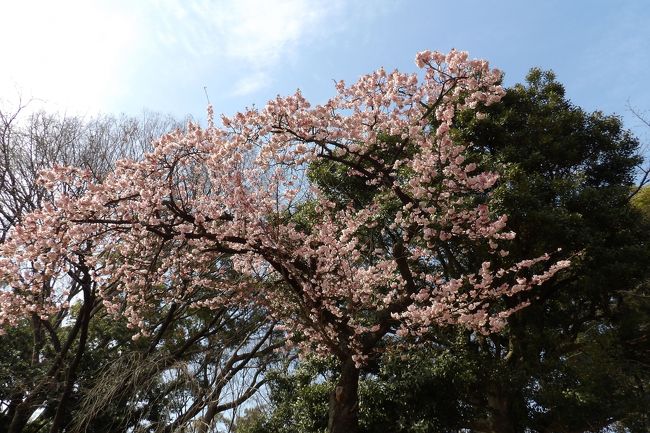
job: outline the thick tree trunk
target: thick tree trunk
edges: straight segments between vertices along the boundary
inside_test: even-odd
[[[491,410],[490,424],[494,433],[516,433],[517,429],[513,422],[514,418],[512,415],[511,401],[509,397],[500,386],[497,385],[494,391],[488,395],[488,405]]]
[[[467,428],[473,432],[478,433],[516,433],[520,430],[515,423],[516,418],[513,414],[512,405],[512,401],[513,397],[505,392],[498,383],[490,383],[483,391],[479,392],[470,400],[472,405],[476,407],[485,407],[488,411],[488,416],[468,420]]]
[[[358,411],[359,413],[358,399],[359,370],[351,359],[347,359],[342,363],[340,376],[335,388],[330,395],[328,429],[329,433],[357,433],[359,425],[358,420]]]

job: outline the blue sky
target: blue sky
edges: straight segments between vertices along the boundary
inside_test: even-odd
[[[506,73],[506,85],[521,81],[532,65],[554,70],[574,103],[588,109],[623,115],[626,125],[647,142],[650,135],[627,110],[627,103],[650,113],[650,0],[459,0],[453,1],[335,0],[0,0],[0,38],[3,42],[3,55],[0,64],[0,105],[14,102],[19,94],[35,106],[72,113],[92,114],[96,112],[139,114],[144,109],[204,118],[206,101],[204,85],[217,112],[232,113],[252,104],[261,105],[276,95],[291,93],[298,87],[312,102],[322,102],[333,93],[333,79],[350,81],[382,65],[388,69],[415,70],[413,59],[416,52],[425,49],[446,51],[453,47],[469,51],[471,57],[485,58]]]

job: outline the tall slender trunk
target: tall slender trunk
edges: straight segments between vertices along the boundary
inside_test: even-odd
[[[94,304],[94,296],[88,270],[84,265],[85,271],[83,281],[83,289],[84,299],[78,319],[80,323],[80,335],[77,350],[66,371],[63,390],[58,403],[54,417],[51,424],[50,433],[58,433],[62,432],[71,412],[70,397],[72,394],[78,371],[77,371],[85,351],[89,327]]]
[[[342,363],[341,369],[341,373],[336,386],[330,395],[329,406],[329,414],[328,429],[329,433],[357,433],[359,427],[358,412],[359,414],[358,397],[359,371],[350,357]]]

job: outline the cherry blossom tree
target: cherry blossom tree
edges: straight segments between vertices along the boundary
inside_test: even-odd
[[[186,130],[164,135],[141,161],[122,160],[103,182],[94,182],[89,172],[62,166],[42,174],[41,181],[55,198],[26,217],[0,249],[0,278],[7,284],[0,294],[0,326],[11,326],[29,314],[47,315],[61,308],[67,295],[54,284],[45,292],[42,283],[63,278],[71,268],[83,266],[109,313],[125,315],[132,327],[146,333],[148,312],[162,303],[182,302],[197,293],[210,293],[194,302],[199,306],[218,309],[226,305],[257,305],[284,328],[288,345],[296,345],[302,353],[334,355],[340,363],[340,379],[330,398],[330,432],[358,431],[357,389],[360,371],[386,344],[421,341],[432,328],[458,324],[484,334],[501,329],[509,315],[528,304],[523,295],[568,265],[566,260],[550,264],[548,255],[514,263],[508,261],[507,242],[516,235],[506,230],[507,217],[490,212],[491,192],[499,174],[484,168],[472,151],[472,144],[455,141],[450,129],[456,114],[498,103],[504,92],[500,85],[501,73],[482,60],[469,60],[467,53],[453,50],[446,55],[428,50],[415,56],[421,74],[390,73],[381,68],[349,86],[341,81],[336,84],[337,95],[314,108],[300,93],[270,101],[263,110],[246,110],[215,125],[210,107],[207,129],[191,123]],[[326,162],[363,186],[358,195],[345,197],[311,179],[310,168]],[[472,249],[487,250],[495,260],[475,264],[465,258]]]
[[[19,102],[14,108],[0,107],[0,245],[12,226],[19,224],[25,214],[36,209],[49,200],[49,193],[36,183],[39,171],[60,164],[80,166],[92,173],[94,178],[100,179],[120,157],[141,155],[151,141],[150,137],[159,135],[182,123],[152,113],[137,119],[124,117],[100,116],[85,119],[30,110],[29,104],[23,105]],[[77,314],[71,309],[63,309],[45,320],[34,314],[8,335],[1,337],[0,345],[10,347],[0,363],[0,431],[21,432],[27,423],[43,424],[54,419],[53,430],[73,409],[71,403],[84,387],[79,386],[83,369],[83,358],[87,356],[93,335],[87,335],[92,316],[94,324],[102,308],[93,308],[94,299],[83,296],[79,278],[83,273],[80,269],[70,275],[69,296],[74,297],[77,311],[93,311],[89,314]],[[43,291],[50,286],[44,280]]]
[[[193,300],[201,298],[202,293],[178,303],[160,305],[160,309],[147,316],[150,337],[132,341],[128,338],[135,332],[124,327],[124,321],[106,315],[101,299],[95,296],[96,286],[86,276],[92,270],[77,264],[54,285],[47,279],[43,280],[42,292],[65,287],[71,308],[64,303],[51,315],[34,314],[0,337],[0,346],[8,349],[0,352],[0,431],[11,433],[40,430],[53,432],[72,431],[117,432],[146,427],[146,432],[170,431],[196,424],[202,432],[214,427],[222,413],[236,409],[265,383],[265,369],[278,358],[272,321],[267,321],[264,312],[254,307],[233,308],[225,305],[219,310],[191,307]],[[39,172],[57,164],[81,167],[89,171],[96,182],[102,179],[120,157],[139,158],[150,148],[152,139],[184,123],[153,113],[146,113],[140,118],[105,116],[90,118],[69,117],[43,112],[28,113],[28,105],[11,110],[0,109],[0,245],[13,225],[20,224],[24,216],[51,200],[50,193],[36,183]],[[83,254],[75,258],[80,264]]]

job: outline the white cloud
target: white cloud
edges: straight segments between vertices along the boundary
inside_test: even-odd
[[[271,81],[269,74],[263,71],[258,71],[252,74],[248,74],[238,80],[233,87],[232,95],[237,96],[242,96],[251,94],[267,86]]]
[[[0,18],[0,39],[3,43],[2,63],[0,67],[0,98],[15,97],[19,92],[23,99],[37,98],[48,102],[47,108],[79,113],[119,108],[130,98],[137,101],[135,105],[147,105],[159,95],[167,94],[165,86],[192,86],[195,79],[203,74],[218,74],[234,81],[230,88],[231,96],[248,95],[274,83],[274,73],[283,63],[295,61],[300,50],[316,41],[329,37],[338,29],[350,4],[342,0],[151,0],[144,2],[121,0],[3,0]]]
[[[292,58],[299,47],[328,33],[333,26],[331,20],[342,10],[342,2],[337,0],[245,0],[226,2],[203,0],[152,0],[161,17],[157,37],[159,43],[176,46],[196,58],[221,58],[223,62],[233,62],[243,70],[248,71],[234,87],[233,94],[241,95],[253,92],[271,83],[270,71],[282,62]]]
[[[130,21],[98,3],[79,0],[67,1],[43,1],[25,0],[3,2],[0,24],[0,38],[3,42],[3,63],[0,69],[0,91],[5,98],[15,99],[18,95],[23,99],[37,98],[56,108],[79,112],[99,110],[104,102],[117,90],[111,87],[119,71],[119,64],[129,50],[129,43],[132,38],[133,27]]]

